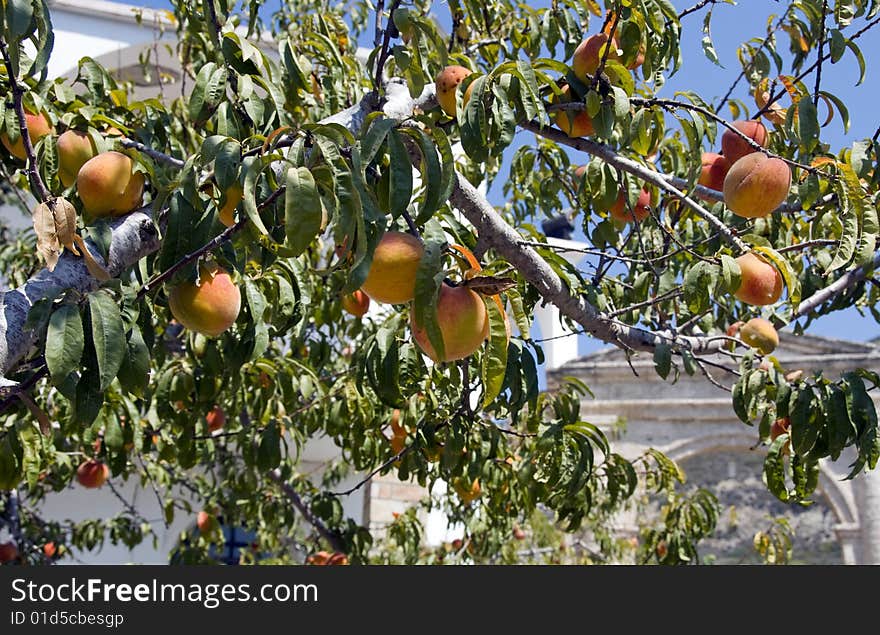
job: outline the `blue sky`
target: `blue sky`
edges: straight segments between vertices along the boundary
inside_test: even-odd
[[[722,67],[715,65],[704,56],[701,46],[703,11],[683,19],[683,68],[662,88],[661,95],[670,97],[677,90],[693,90],[710,102],[724,94],[740,69],[735,50],[741,43],[753,37],[764,38],[768,16],[784,8],[777,2],[742,0],[738,6],[715,4],[712,25],[712,36]],[[845,134],[840,117],[836,117],[822,132],[822,140],[836,150],[855,141],[871,136],[880,122],[874,102],[877,94],[872,88],[880,79],[880,70],[870,62],[880,51],[880,29],[865,34],[858,42],[868,62],[867,74],[863,84],[857,88],[858,67],[853,56],[847,53],[836,65],[825,64],[822,86],[841,98],[850,110],[851,129]],[[854,308],[821,318],[811,326],[809,332],[820,335],[858,340],[867,340],[880,336],[880,327],[871,317],[861,317]],[[583,336],[579,340],[579,351],[583,354],[601,347],[600,343]],[[128,3],[158,8],[168,8],[171,4],[163,0],[145,0]],[[438,16],[442,23],[449,24],[447,3],[436,2]],[[734,95],[749,104],[753,104],[744,81]],[[531,133],[520,132],[513,147],[533,141]],[[501,202],[500,181],[490,191],[490,199],[497,204]],[[694,0],[672,0],[675,6],[682,9],[692,5]],[[781,52],[788,49],[788,37],[783,35],[779,40]],[[269,0],[265,5],[269,11],[278,4],[278,0]],[[598,30],[600,24],[596,20],[590,30]],[[531,6],[540,6],[548,3],[539,1]],[[572,157],[576,161],[584,162],[585,158]]]

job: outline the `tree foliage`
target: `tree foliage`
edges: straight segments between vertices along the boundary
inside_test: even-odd
[[[292,0],[268,16],[259,2],[174,2],[175,49],[186,75],[187,94],[134,102],[128,87],[86,56],[73,81],[46,78],[53,37],[50,8],[40,0],[3,2],[0,132],[13,143],[23,135],[22,112],[45,112],[55,129],[85,131],[99,150],[124,150],[147,179],[146,209],[161,241],[111,278],[106,265],[121,222],[85,215],[77,190],[60,183],[57,133],[39,138],[25,163],[3,153],[8,198],[27,190],[50,210],[70,201],[94,284],[34,300],[25,327],[37,340],[20,358],[3,360],[0,489],[20,492],[20,507],[3,507],[25,559],[43,562],[43,541],[90,550],[106,540],[133,546],[154,536],[154,524],[129,504],[118,517],[65,524],[44,521],[35,510],[46,493],[67,488],[84,456],[106,462],[113,482],[138,480],[161,500],[165,523],[201,508],[257,534],[244,559],[289,562],[320,550],[343,551],[354,562],[510,561],[558,551],[558,531],[587,537],[573,558],[596,563],[622,558],[670,564],[698,561],[697,542],[715,528],[718,504],[708,492],[682,494],[680,470],[658,451],[627,458],[615,452],[609,432],[583,418],[579,409],[590,388],[571,378],[549,393],[539,390],[542,345],[530,338],[530,318],[540,302],[556,303],[571,326],[634,354],[652,355],[658,373],[672,385],[681,373],[698,374],[732,394],[732,411],[769,446],[764,474],[768,489],[783,501],[807,502],[817,486],[818,460],[854,453],[851,476],[876,465],[880,452],[876,415],[870,393],[880,378],[864,370],[837,377],[796,377],[726,333],[731,325],[759,314],[799,334],[820,316],[856,305],[877,319],[877,138],[834,149],[823,141],[823,128],[834,118],[849,126],[848,105],[820,85],[832,64],[867,65],[858,38],[877,23],[880,4],[870,0],[782,2],[762,37],[738,48],[742,73],[718,104],[690,91],[657,97],[669,77],[687,70],[681,47],[682,21],[703,19],[703,53],[717,63],[710,30],[720,1],[679,7],[666,0],[560,0],[540,9],[501,0],[378,4]],[[763,117],[771,131],[765,154],[784,160],[795,174],[787,202],[765,218],[744,219],[725,207],[722,194],[697,185],[703,152],[716,146],[732,120]],[[422,527],[413,511],[375,535],[344,515],[339,484],[346,475],[391,472],[426,486],[446,481],[449,493],[425,503],[466,528],[462,544],[426,551]],[[363,284],[382,233],[394,229],[419,235],[425,246],[412,303],[357,319],[341,311],[341,298]],[[436,347],[443,344],[434,307],[443,280],[480,290],[490,317],[489,341],[467,360],[433,365],[410,338],[410,311],[416,312]],[[214,339],[190,331],[172,319],[167,299],[174,285],[198,280],[205,259],[232,271],[243,305],[235,326]],[[743,276],[735,257],[755,251],[781,272],[785,297],[762,310],[734,298]],[[577,224],[588,244],[589,271],[570,266],[537,227],[560,214]],[[21,285],[38,269],[36,235],[6,235],[0,248],[0,270],[10,284]],[[585,82],[568,65],[585,36],[617,33],[617,48]],[[612,531],[615,517],[660,496],[663,514],[631,544]],[[433,78],[451,63],[469,67],[451,118],[435,105]],[[310,438],[330,437],[343,457],[317,478],[302,471],[301,452]],[[182,539],[175,562],[208,562],[221,535],[216,529]],[[642,222],[620,223],[608,213],[620,196],[631,213],[644,186],[651,195],[650,215]],[[588,114],[595,134],[573,139],[552,126],[561,111]],[[493,209],[472,185],[500,180],[507,204]],[[77,258],[57,214],[38,238],[57,232],[63,261]],[[219,220],[232,188],[243,193],[231,226]],[[533,527],[536,549],[523,551],[511,536],[522,527]],[[207,415],[218,406],[228,415],[223,431],[209,431]],[[790,431],[771,442],[771,423],[788,416]],[[576,149],[590,154],[582,175],[574,175]],[[359,41],[373,47],[365,64],[356,55]],[[522,129],[536,134],[526,145],[513,144]],[[778,551],[764,535],[761,553]]]

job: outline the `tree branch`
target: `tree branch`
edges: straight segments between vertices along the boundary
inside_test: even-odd
[[[790,318],[789,323],[817,309],[820,305],[865,279],[880,265],[880,251],[877,251],[870,263],[846,272],[835,281],[801,302]]]
[[[308,523],[312,525],[315,529],[331,546],[335,551],[344,552],[347,550],[343,539],[336,533],[332,531],[318,518],[314,515],[293,487],[283,479],[279,469],[275,469],[268,472],[268,477],[279,486],[282,492],[290,501]]]
[[[88,293],[98,288],[100,282],[90,274],[83,259],[65,251],[53,271],[43,269],[21,287],[0,293],[0,378],[4,377],[38,340],[40,334],[24,328],[30,307],[40,299],[54,297],[66,289],[73,289],[83,293]],[[107,269],[111,277],[115,277],[147,255],[157,250],[160,244],[158,232],[149,209],[145,208],[113,221],[111,225],[112,237],[106,262],[93,242],[85,241],[94,258]]]
[[[632,350],[653,351],[660,344],[670,345],[674,348],[684,347],[696,352],[715,352],[721,344],[707,342],[706,338],[677,336],[670,332],[654,332],[641,328],[627,325],[603,314],[583,297],[573,295],[549,264],[531,248],[523,243],[523,238],[500,216],[492,205],[462,175],[457,175],[457,180],[450,200],[477,230],[485,243],[516,268],[520,275],[536,289],[543,299],[557,306],[562,314],[582,326],[584,330],[600,340]]]
[[[124,137],[120,142],[123,147],[133,149],[146,155],[158,161],[179,169],[183,168],[186,162],[156,150],[136,141]]]
[[[39,202],[48,202],[52,200],[51,194],[39,175],[35,151],[31,141],[22,99],[25,90],[18,81],[13,71],[13,67],[6,42],[0,39],[0,49],[10,84],[16,116],[18,122],[21,139],[26,156],[26,173],[31,186],[32,192]]]
[[[667,177],[619,154],[609,146],[586,138],[571,138],[564,132],[529,121],[519,124],[522,128],[561,144],[569,146],[597,157],[609,164],[623,171],[638,177],[644,181],[670,193],[678,198],[690,209],[710,224],[738,252],[745,253],[751,249],[714,215],[674,186]]]

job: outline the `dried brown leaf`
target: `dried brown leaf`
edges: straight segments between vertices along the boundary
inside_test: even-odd
[[[76,211],[74,207],[70,202],[63,198],[59,198],[54,200],[53,215],[58,241],[75,255],[79,255],[72,237],[76,234]]]
[[[53,212],[48,203],[41,203],[34,208],[32,218],[37,240],[37,251],[45,262],[49,271],[53,271],[56,266],[62,250],[62,246],[58,238]]]

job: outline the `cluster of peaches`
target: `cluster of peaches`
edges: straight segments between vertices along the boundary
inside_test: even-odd
[[[345,310],[360,318],[366,313],[371,299],[378,302],[397,305],[410,303],[415,295],[416,276],[424,251],[421,241],[412,235],[396,231],[389,231],[384,234],[376,247],[368,274],[360,289],[342,298],[342,305]],[[435,362],[446,362],[466,358],[473,354],[488,336],[489,326],[488,314],[482,298],[475,292],[464,286],[453,286],[443,281],[436,303],[437,321],[444,344],[444,356],[440,357],[431,344],[426,329],[415,319],[415,313],[411,311],[411,330],[414,341]]]
[[[112,218],[124,215],[138,208],[142,204],[145,182],[144,173],[134,171],[135,164],[127,154],[115,151],[98,152],[91,135],[70,128],[58,137],[59,178],[65,189],[75,185],[85,213],[93,219]],[[189,329],[214,337],[228,329],[237,318],[241,302],[239,290],[228,273],[215,265],[205,264],[200,269],[200,285],[187,282],[175,286],[169,293],[169,306],[176,320]],[[47,135],[54,134],[54,129],[46,114],[25,113],[30,141],[34,144]],[[229,227],[234,223],[233,212],[242,199],[241,186],[234,185],[226,191],[223,204],[219,207],[219,220]],[[12,155],[23,161],[26,157],[23,140],[19,138],[13,143],[6,134],[0,136],[0,141]],[[106,133],[109,137],[120,136],[119,131],[111,127]]]

